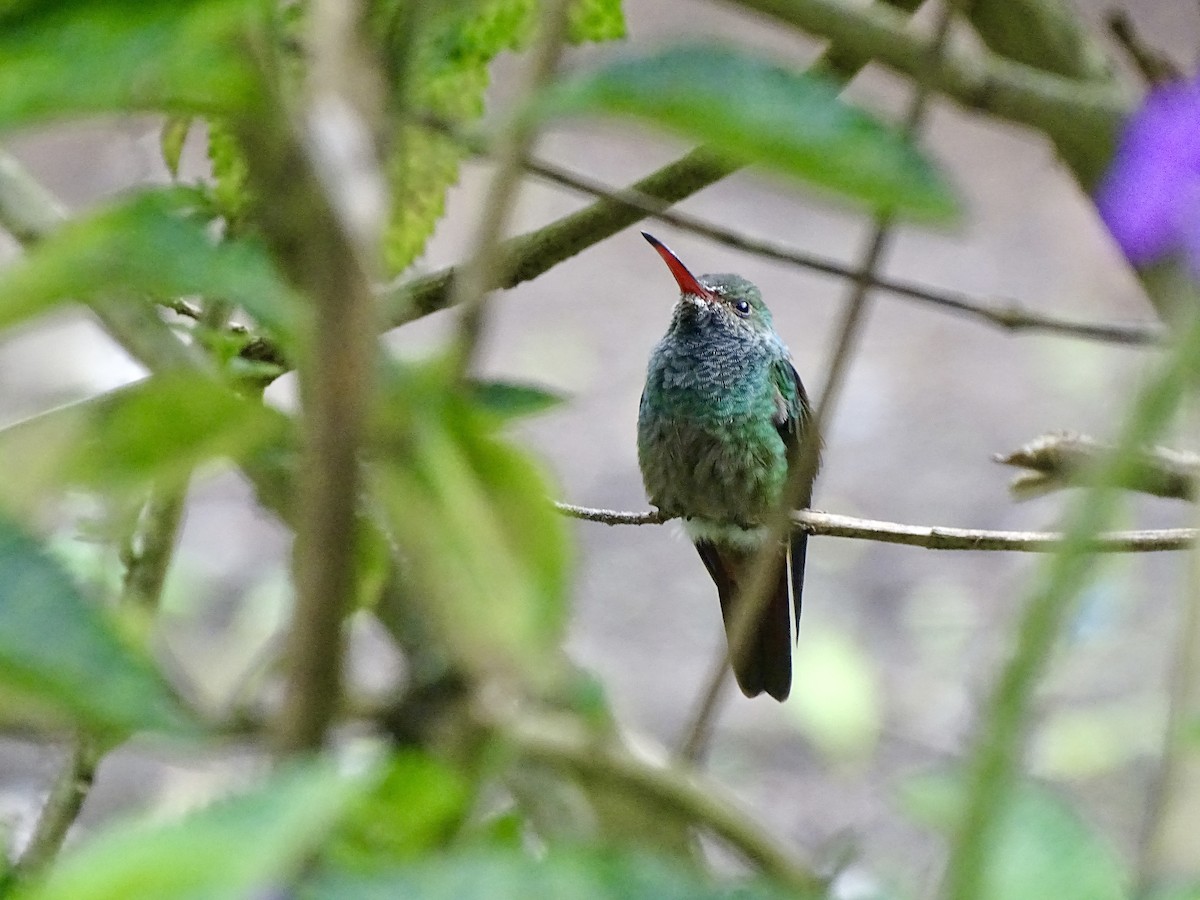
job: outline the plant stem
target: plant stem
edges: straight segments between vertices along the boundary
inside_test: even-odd
[[[1158,377],[1140,395],[1124,426],[1113,454],[1095,474],[1094,486],[1082,494],[1069,510],[1061,549],[1045,565],[1037,586],[1020,617],[1015,648],[983,709],[969,764],[966,812],[953,838],[942,894],[948,900],[972,900],[980,896],[990,855],[992,837],[1012,795],[1019,773],[1019,763],[1034,687],[1045,668],[1060,631],[1095,568],[1091,564],[1095,533],[1106,526],[1117,510],[1119,494],[1112,486],[1125,482],[1136,468],[1139,447],[1154,440],[1173,416],[1185,388],[1197,380],[1196,362],[1200,359],[1200,316],[1194,316]]]
[[[54,784],[41,812],[33,834],[16,867],[17,874],[22,877],[34,875],[52,862],[60,850],[70,828],[76,819],[90,790],[100,755],[91,739],[80,735],[71,745],[68,759]]]

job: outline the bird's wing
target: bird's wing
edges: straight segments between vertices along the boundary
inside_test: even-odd
[[[789,464],[789,475],[801,462],[803,444],[809,431],[813,426],[813,413],[806,391],[790,359],[784,358],[775,364],[773,373],[777,410],[775,421],[777,430],[786,447]],[[807,533],[796,529],[789,539],[789,564],[794,614],[797,627],[799,622],[806,555]],[[806,507],[811,503],[812,483],[820,464],[821,440],[817,437],[815,465],[801,496],[801,506]]]

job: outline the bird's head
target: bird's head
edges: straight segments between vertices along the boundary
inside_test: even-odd
[[[668,266],[680,289],[680,297],[675,307],[673,327],[703,328],[716,327],[751,334],[770,334],[773,329],[771,315],[764,302],[758,287],[741,276],[733,274],[712,274],[695,277],[665,244],[646,232],[642,232],[643,237],[651,244]]]

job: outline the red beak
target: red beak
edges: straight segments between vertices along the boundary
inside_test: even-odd
[[[662,258],[675,278],[682,293],[698,296],[707,299],[714,299],[714,293],[702,285],[670,249],[660,241],[646,232],[642,232],[642,236],[650,243]]]

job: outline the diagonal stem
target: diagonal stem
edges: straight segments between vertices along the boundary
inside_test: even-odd
[[[804,503],[818,468],[822,432],[838,400],[867,311],[874,274],[888,246],[893,221],[886,214],[878,219],[856,270],[853,288],[839,327],[837,343],[828,369],[822,394],[812,419],[806,426],[800,455],[781,493],[780,501],[767,526],[767,536],[757,552],[731,624],[727,648],[713,666],[690,723],[680,742],[678,752],[682,758],[695,763],[702,757],[711,734],[723,686],[727,684],[728,660],[745,654],[754,633],[754,625],[765,611],[771,587],[772,571],[779,545],[792,527],[791,511]],[[955,9],[954,0],[946,0],[941,7],[925,67],[930,76],[937,66],[948,37]],[[924,116],[930,92],[930,78],[919,82],[905,119],[905,131],[910,137],[917,131]]]

